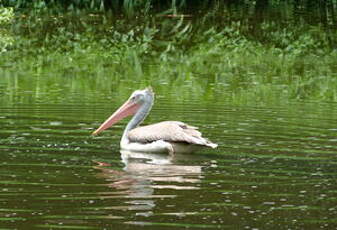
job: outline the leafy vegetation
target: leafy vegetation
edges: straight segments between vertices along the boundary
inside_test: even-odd
[[[10,39],[5,47],[7,51],[0,58],[0,64],[3,68],[3,76],[10,76],[8,90],[13,89],[14,82],[29,90],[49,91],[51,82],[57,85],[65,81],[81,81],[79,90],[87,91],[100,89],[109,91],[117,82],[130,81],[145,85],[149,84],[159,87],[166,85],[174,86],[177,90],[187,84],[191,85],[194,90],[206,91],[216,97],[216,92],[228,92],[229,98],[238,102],[300,99],[331,101],[337,101],[337,51],[333,39],[337,39],[337,31],[320,23],[300,23],[291,20],[286,24],[273,19],[267,20],[263,19],[253,23],[247,18],[240,18],[242,11],[216,4],[203,13],[187,14],[173,0],[170,10],[149,13],[151,0],[141,12],[131,14],[143,1],[124,1],[122,5],[126,10],[122,15],[111,12],[100,12],[96,5],[107,6],[107,1],[81,1],[82,7],[89,8],[89,2],[94,10],[68,10],[80,7],[77,5],[68,5],[65,9],[57,8],[54,1],[33,1],[35,11],[26,12],[24,8],[30,2],[24,1],[17,1],[17,9],[23,6],[23,10],[18,10],[9,32],[15,35],[16,40]],[[13,76],[23,76],[27,79],[14,80]],[[46,8],[53,3],[54,7]]]
[[[0,8],[0,54],[6,51],[9,46],[13,44],[13,38],[10,34],[10,33],[6,27],[7,26],[11,23],[14,17],[13,8]]]

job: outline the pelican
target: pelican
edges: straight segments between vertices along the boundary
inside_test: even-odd
[[[126,127],[120,142],[120,146],[122,150],[137,152],[162,153],[168,153],[170,154],[183,152],[186,153],[192,152],[199,147],[207,147],[216,148],[217,144],[213,143],[205,138],[202,137],[200,132],[197,129],[197,127],[191,126],[179,121],[165,121],[145,126],[139,126],[151,110],[154,100],[154,94],[151,88],[149,87],[143,90],[137,90],[133,92],[128,100],[115,112],[96,130],[92,133],[95,135],[108,128],[122,119],[131,115],[134,115]]]

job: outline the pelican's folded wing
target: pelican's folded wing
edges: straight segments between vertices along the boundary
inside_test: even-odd
[[[128,132],[128,137],[131,142],[137,142],[146,143],[161,140],[172,142],[183,142],[191,144],[204,145],[212,147],[216,147],[216,144],[214,144],[209,141],[201,136],[201,133],[197,129],[197,127],[190,126],[182,122],[176,121],[166,121],[146,126],[138,127]]]

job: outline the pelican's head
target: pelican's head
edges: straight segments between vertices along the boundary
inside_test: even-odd
[[[137,90],[133,92],[128,100],[129,101],[133,102],[133,103],[141,105],[147,102],[152,102],[154,98],[154,93],[151,87],[148,87],[143,90]]]
[[[145,104],[149,106],[150,109],[151,107],[154,99],[154,95],[153,91],[151,87],[148,87],[143,90],[137,90],[133,92],[128,100],[115,112],[96,130],[91,134],[95,135],[108,128],[122,119],[131,115],[133,115]]]

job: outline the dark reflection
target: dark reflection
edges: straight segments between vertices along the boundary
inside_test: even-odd
[[[184,161],[190,156],[175,156],[164,154],[138,153],[127,151],[121,151],[121,158],[125,166],[122,171],[120,170],[111,169],[109,163],[103,162],[95,162],[98,164],[94,168],[99,170],[97,177],[102,178],[107,182],[106,185],[112,188],[122,191],[122,198],[130,198],[125,201],[125,206],[111,207],[111,209],[136,210],[152,210],[156,205],[156,199],[171,198],[177,197],[174,195],[165,195],[164,192],[154,192],[157,190],[166,191],[167,189],[180,190],[194,190],[199,189],[202,171],[202,166],[198,165],[189,165],[179,164],[180,161]]]

